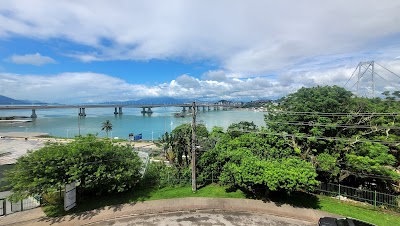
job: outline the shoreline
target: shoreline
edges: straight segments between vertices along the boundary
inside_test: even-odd
[[[0,142],[2,140],[1,139],[22,140],[28,141],[30,140],[34,140],[44,142],[59,142],[61,143],[70,142],[74,140],[74,138],[58,137],[51,137],[48,133],[28,132],[0,132]],[[147,140],[134,141],[124,140],[120,140],[116,143],[121,144],[131,144],[135,147],[138,148],[149,147],[153,149],[161,149],[153,142],[155,141]],[[105,138],[98,138],[101,139],[107,139]],[[111,142],[114,139],[110,139]],[[49,136],[50,137],[45,137],[45,136]]]

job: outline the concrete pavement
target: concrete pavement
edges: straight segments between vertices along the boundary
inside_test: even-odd
[[[211,210],[198,210],[194,211],[187,211],[163,213],[127,217],[108,220],[92,224],[94,226],[131,226],[135,225],[158,226],[315,226],[315,223],[308,222],[266,214],[239,212]]]
[[[222,198],[180,198],[174,199],[147,201],[105,207],[77,214],[68,215],[63,217],[53,218],[45,217],[40,208],[17,213],[0,218],[0,225],[28,225],[32,226],[61,225],[86,225],[99,223],[103,221],[139,215],[137,216],[170,212],[202,210],[218,210],[234,212],[244,212],[256,214],[265,214],[279,216],[316,224],[321,216],[331,216],[333,215],[321,211],[312,209],[295,207],[285,204],[277,204],[273,202],[265,202],[261,200]]]

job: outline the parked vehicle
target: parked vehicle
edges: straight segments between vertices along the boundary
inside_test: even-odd
[[[360,220],[349,218],[339,218],[327,217],[323,217],[319,219],[318,225],[321,226],[377,226],[377,225],[365,222]]]

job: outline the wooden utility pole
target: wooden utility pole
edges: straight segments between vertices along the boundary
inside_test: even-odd
[[[192,104],[192,116],[193,114],[192,121],[192,141],[191,145],[192,157],[192,192],[196,192],[197,187],[196,182],[196,141],[196,105],[194,101]]]

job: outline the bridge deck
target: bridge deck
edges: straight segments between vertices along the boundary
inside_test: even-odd
[[[109,105],[12,105],[0,106],[0,110],[13,110],[34,109],[53,109],[74,108],[117,108],[121,107],[140,108],[147,108],[168,107],[190,107],[193,105],[191,104],[115,104]],[[200,103],[195,106],[202,107],[238,107],[240,106],[234,105],[228,105],[208,104],[202,104]]]

